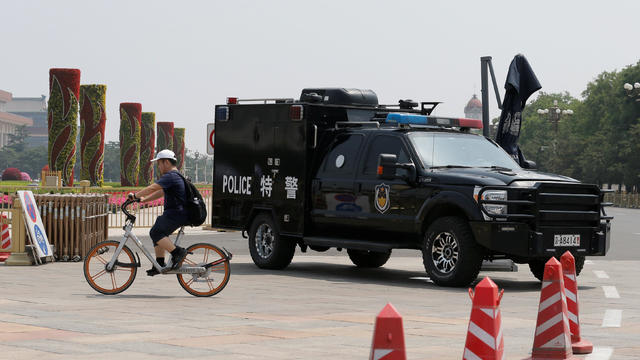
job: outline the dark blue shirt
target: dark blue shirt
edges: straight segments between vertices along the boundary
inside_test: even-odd
[[[187,217],[184,208],[186,196],[184,181],[175,169],[166,173],[155,182],[162,187],[164,192],[164,213],[171,216],[175,216],[182,219]]]

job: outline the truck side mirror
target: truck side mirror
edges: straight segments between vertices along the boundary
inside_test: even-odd
[[[524,165],[523,168],[528,169],[536,169],[537,165],[534,161],[529,160],[525,160],[523,164]]]
[[[400,168],[408,170],[409,174],[408,176],[401,176],[410,183],[414,182],[416,177],[416,169],[414,163],[397,163],[397,155],[393,154],[380,154],[378,160],[377,175],[378,179],[392,180],[401,177],[396,175],[396,169]]]
[[[396,178],[397,159],[397,155],[393,154],[379,154],[377,170],[377,177],[380,179],[386,179],[391,180]]]

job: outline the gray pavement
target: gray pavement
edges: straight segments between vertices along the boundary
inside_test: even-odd
[[[257,269],[246,254],[233,257],[231,282],[220,294],[211,298],[195,298],[184,292],[173,276],[146,277],[140,272],[132,287],[120,295],[104,296],[96,293],[84,282],[81,263],[57,263],[34,267],[0,267],[0,359],[87,359],[112,359],[116,357],[131,359],[199,358],[208,359],[363,359],[369,355],[375,315],[390,301],[403,316],[408,359],[460,359],[463,350],[471,304],[466,289],[437,288],[425,276],[418,257],[392,257],[387,265],[381,269],[366,270],[354,268],[345,256],[298,256],[290,267],[282,271],[268,271]],[[640,289],[635,275],[640,271],[640,261],[597,261],[589,262],[579,278],[582,334],[602,351],[613,351],[612,359],[637,359],[640,352],[640,310],[636,304]],[[486,273],[506,292],[501,305],[507,359],[525,358],[531,349],[538,305],[540,284],[524,269],[514,273]],[[602,328],[605,312],[622,309],[621,327]],[[616,286],[620,298],[606,298],[602,286]],[[608,279],[600,279],[593,270],[606,272]]]
[[[221,293],[211,298],[195,298],[186,293],[171,275],[150,278],[140,271],[133,285],[121,295],[105,296],[97,293],[85,283],[81,263],[56,263],[30,267],[0,267],[0,359],[114,359],[169,359],[184,358],[221,359],[363,359],[369,356],[375,315],[390,301],[403,316],[408,359],[458,359],[462,357],[471,305],[466,289],[438,288],[426,278],[418,251],[396,251],[387,264],[381,269],[359,269],[351,265],[346,254],[333,251],[302,254],[298,250],[292,264],[282,272],[256,269],[247,253],[246,242],[238,232],[215,232],[189,228],[187,243],[210,241],[234,252],[231,281]],[[636,249],[640,228],[636,224],[640,210],[611,209],[615,217],[612,251],[608,257],[591,257],[578,280],[582,336],[596,345],[596,352],[587,359],[640,359],[640,308],[636,303],[640,293],[640,263]],[[540,285],[524,265],[518,272],[483,272],[481,276],[490,276],[505,292],[501,305],[507,359],[522,359],[530,353],[538,308]],[[150,245],[146,229],[136,229],[146,244]],[[143,269],[150,265],[143,257]]]

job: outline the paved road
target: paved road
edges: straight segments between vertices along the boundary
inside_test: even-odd
[[[612,237],[610,250],[606,257],[601,258],[607,260],[640,260],[640,209],[608,208],[608,212],[615,217],[612,224]],[[188,243],[195,242],[200,242],[213,241],[219,246],[223,246],[229,250],[234,254],[248,254],[247,240],[243,239],[240,232],[213,233],[205,231],[190,231],[188,238]],[[421,252],[413,250],[394,250],[393,256],[420,257]],[[333,249],[323,253],[320,253],[309,250],[307,254],[315,256],[318,255],[335,255],[346,256],[346,252],[339,252]],[[148,238],[148,230],[142,229],[136,229],[138,234],[143,238]],[[116,229],[112,229],[110,238],[117,239],[116,234],[120,234],[122,230]],[[299,256],[303,255],[298,248],[294,260]],[[600,257],[594,257],[591,259],[600,259]]]
[[[132,287],[118,296],[104,296],[96,293],[84,282],[81,263],[57,263],[34,267],[0,267],[0,359],[167,359],[188,358],[217,359],[363,359],[369,355],[375,315],[390,301],[403,316],[408,359],[458,359],[462,356],[471,304],[466,289],[438,288],[426,278],[418,251],[398,251],[382,269],[359,269],[352,266],[347,257],[336,252],[297,254],[291,266],[281,272],[256,269],[247,253],[246,242],[238,233],[221,233],[190,229],[189,242],[208,240],[234,250],[231,282],[221,293],[212,298],[194,298],[184,292],[173,276],[146,277],[141,271]],[[616,218],[614,225],[614,245],[610,256],[590,258],[579,280],[582,336],[596,345],[596,351],[586,359],[638,359],[640,352],[640,310],[638,306],[640,261],[636,260],[638,210],[611,209]],[[480,276],[490,276],[506,292],[501,305],[507,359],[522,359],[531,351],[541,284],[533,279],[525,265],[517,272],[483,272]],[[143,258],[143,267],[150,264]]]
[[[233,259],[231,282],[221,293],[212,298],[193,298],[181,289],[174,276],[147,277],[140,273],[132,287],[120,295],[104,296],[96,293],[84,282],[81,263],[57,263],[25,268],[0,266],[0,359],[174,359],[178,358],[225,359],[361,359],[368,357],[375,315],[390,301],[403,316],[408,359],[460,359],[463,350],[471,304],[466,289],[438,288],[425,278],[420,260],[415,257],[393,257],[384,268],[367,270],[354,268],[344,256],[303,256],[284,271],[266,271],[257,269],[246,254]],[[640,352],[640,310],[637,305],[640,288],[636,275],[640,270],[640,261],[614,261],[596,260],[588,263],[579,279],[582,335],[596,345],[598,355],[588,359],[637,359]],[[512,273],[488,273],[505,292],[501,306],[507,359],[523,359],[531,349],[538,305],[540,284],[525,271]]]

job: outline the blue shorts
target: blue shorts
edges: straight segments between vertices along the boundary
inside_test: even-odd
[[[178,219],[167,214],[163,214],[157,218],[155,223],[151,229],[149,234],[153,242],[153,245],[156,246],[158,241],[165,237],[167,237],[180,227],[186,225]]]

